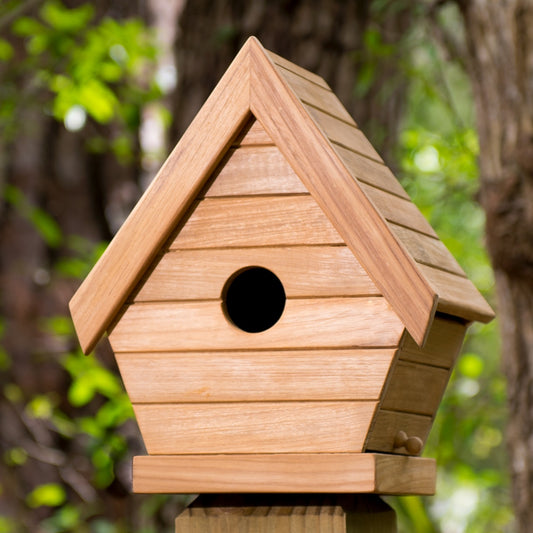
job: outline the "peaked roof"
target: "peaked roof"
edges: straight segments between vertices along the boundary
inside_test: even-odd
[[[490,321],[494,313],[447,250],[323,79],[265,50],[256,38],[250,37],[238,54],[107,249],[71,300],[70,309],[82,348],[86,353],[92,350],[110,324],[156,254],[184,214],[251,114],[259,121],[398,315],[411,335],[419,345],[423,345],[436,310],[468,320]]]

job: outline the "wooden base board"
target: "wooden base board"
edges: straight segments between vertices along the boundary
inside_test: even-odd
[[[166,455],[133,457],[133,492],[138,493],[364,493],[406,495],[434,495],[436,480],[436,463],[434,459],[370,453],[342,454],[252,454],[222,455]]]

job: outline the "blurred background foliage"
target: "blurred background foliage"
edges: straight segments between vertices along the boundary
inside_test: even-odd
[[[37,315],[35,339],[47,338],[45,346],[36,346],[27,361],[39,365],[44,359],[62,372],[58,387],[24,387],[10,342],[3,342],[0,350],[1,424],[0,533],[46,532],[85,532],[104,533],[173,531],[173,519],[187,500],[183,497],[128,495],[130,457],[143,450],[130,405],[108,350],[102,348],[99,357],[81,355],[65,303],[105,248],[105,242],[66,226],[55,212],[15,180],[9,156],[14,145],[26,134],[28,124],[20,124],[30,108],[72,135],[83,152],[135,171],[135,190],[122,200],[122,210],[105,205],[110,238],[170,148],[150,141],[150,134],[165,137],[171,122],[169,99],[175,85],[168,64],[161,70],[161,44],[149,19],[105,16],[90,2],[67,7],[57,0],[34,2],[7,0],[0,5],[0,155],[1,221],[17,217],[46,251],[46,262],[31,272],[36,298],[46,298],[50,288],[62,287],[60,304]],[[411,26],[397,46],[384,41],[379,26],[370,24],[363,36],[363,59],[354,52],[359,69],[352,93],[361,100],[373,89],[382,59],[396,59],[407,88],[400,129],[391,163],[416,204],[488,300],[493,301],[493,274],[483,245],[484,215],[475,198],[478,187],[478,148],[469,83],[460,65],[447,58],[432,40],[431,27],[420,20]],[[401,532],[471,533],[513,531],[504,440],[506,412],[504,380],[499,369],[499,341],[496,323],[472,327],[437,418],[425,454],[437,458],[439,469],[437,496],[430,498],[389,498],[399,516]],[[0,317],[0,340],[7,340],[14,318],[4,297]],[[385,101],[394,87],[381,84],[380,97]],[[445,23],[454,25],[455,11],[444,12]],[[388,2],[374,2],[374,11],[387,8]],[[373,142],[388,133],[375,129]],[[14,431],[14,419],[23,429]]]

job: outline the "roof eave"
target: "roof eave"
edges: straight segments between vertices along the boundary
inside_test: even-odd
[[[196,116],[138,203],[69,303],[71,314],[80,343],[85,354],[92,351],[126,300],[128,296],[176,224],[183,215],[249,116],[249,41],[241,50]]]
[[[423,347],[428,334],[437,308],[438,296],[417,267],[416,263],[390,230],[386,222],[346,168],[324,133],[305,109],[299,99],[279,74],[275,65],[259,42],[254,40],[251,47],[250,107],[253,114],[261,123],[317,202],[322,208],[346,243],[374,281],[416,342]]]

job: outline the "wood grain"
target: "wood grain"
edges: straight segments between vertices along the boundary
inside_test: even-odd
[[[152,455],[164,454],[273,453],[331,452],[335,453],[361,452],[377,403],[368,401],[355,402],[247,402],[180,404],[132,404],[148,453]]]
[[[490,322],[495,316],[492,309],[470,280],[426,265],[421,265],[420,268],[426,278],[439,294],[439,300],[438,309],[440,312],[460,317],[468,321],[479,321],[485,323]]]
[[[466,278],[466,274],[442,242],[436,238],[434,238],[395,224],[391,224],[392,231],[407,249],[415,260],[422,265],[434,266],[442,270],[446,270],[456,276]],[[442,295],[439,290],[439,297]]]
[[[261,118],[261,123],[314,197],[328,215],[348,246],[355,252],[382,292],[395,309],[414,338],[422,345],[424,341],[435,312],[437,295],[421,275],[415,263],[388,228],[387,222],[377,212],[346,168],[343,162],[325,140],[321,130],[309,115],[309,111],[288,88],[277,71],[277,67],[269,60],[260,44],[253,40],[250,49],[251,68],[250,109],[254,115]]]
[[[363,155],[377,162],[383,163],[383,161],[363,132],[351,124],[349,124],[315,108],[304,104],[306,111],[313,117],[330,141],[343,146]]]
[[[307,497],[307,501],[298,495],[296,501],[285,494],[276,498],[272,495],[257,496],[253,494],[249,500],[242,493],[237,495],[201,495],[176,518],[176,533],[297,533],[301,532],[314,533],[353,533],[350,529],[346,530],[347,515],[340,505],[335,506],[332,502],[318,502],[314,495]]]
[[[237,147],[242,147],[252,145],[272,145],[274,144],[271,138],[266,132],[259,121],[257,121],[255,117],[251,116],[249,120],[236,136],[233,142],[232,146]]]
[[[434,494],[436,482],[436,464],[435,460],[427,458],[403,457],[395,457],[384,455],[378,455],[376,458],[376,488],[375,492],[381,494]]]
[[[394,411],[401,411],[431,416],[435,416],[449,379],[449,370],[403,361],[399,361],[395,366],[389,379],[389,383],[382,402],[379,408]]]
[[[141,282],[133,298],[135,302],[152,301],[164,301],[220,298],[226,283],[232,274],[238,270],[248,266],[261,266],[275,273],[281,281],[287,297],[350,296],[378,296],[379,291],[348,248],[344,246],[325,246],[272,247],[190,250],[178,250],[169,252],[160,257],[147,272],[146,279]]]
[[[246,333],[230,323],[224,314],[220,301],[153,303],[131,304],[108,336],[114,352],[149,351],[164,351],[244,349],[270,349],[346,347],[394,347],[398,345],[404,326],[382,297],[355,298],[288,299],[280,320],[268,330],[258,333]]]
[[[276,146],[245,146],[234,149],[230,149],[213,174],[211,184],[205,193],[205,197],[248,195],[296,194],[309,193]]]
[[[372,350],[320,350],[298,351],[161,353],[117,353],[117,360],[130,400],[135,403],[185,402],[268,401],[297,400],[378,400],[394,356],[394,350],[376,349]]]
[[[400,453],[403,451],[394,449],[394,442],[397,434],[400,430],[405,432],[409,436],[415,436],[420,438],[425,445],[433,421],[432,417],[415,414],[380,409],[375,417],[365,445],[365,451],[377,451],[385,453]],[[403,453],[407,453],[404,449]]]
[[[268,50],[263,50],[273,62],[284,69],[290,71],[311,82],[324,88],[324,89],[331,90],[327,82],[320,76],[295,64],[280,56]]]
[[[315,200],[309,195],[303,196],[282,196],[219,198],[208,198],[200,202],[170,245],[171,249],[281,245],[324,244],[344,244],[342,239]]]
[[[71,300],[69,305],[80,343],[85,354],[92,350],[140,277],[176,223],[184,213],[224,154],[234,137],[249,117],[249,47],[244,47],[234,60],[141,199],[105,252]],[[210,141],[206,142],[207,131]]]
[[[402,198],[409,199],[409,197],[390,169],[383,163],[377,162],[353,151],[338,145],[332,145],[334,150],[346,167],[352,176],[360,182],[368,184],[381,189]]]
[[[452,368],[461,349],[466,331],[466,325],[458,321],[437,316],[433,323],[426,343],[424,347],[420,348],[407,332],[404,336],[399,354],[399,358],[402,360],[431,365],[448,369]]]
[[[330,89],[315,83],[285,68],[278,69],[278,71],[301,101],[313,107],[326,112],[331,115],[356,127],[356,123],[333,92]]]
[[[413,202],[364,183],[361,183],[361,188],[383,216],[390,222],[406,227],[436,239],[438,238],[435,232],[428,222]]]
[[[136,456],[133,462],[133,492],[156,493],[308,493],[318,490],[323,493],[379,493],[383,491],[388,494],[433,494],[435,490],[436,466],[434,459],[396,456],[385,457],[378,454],[285,454],[158,456]]]

